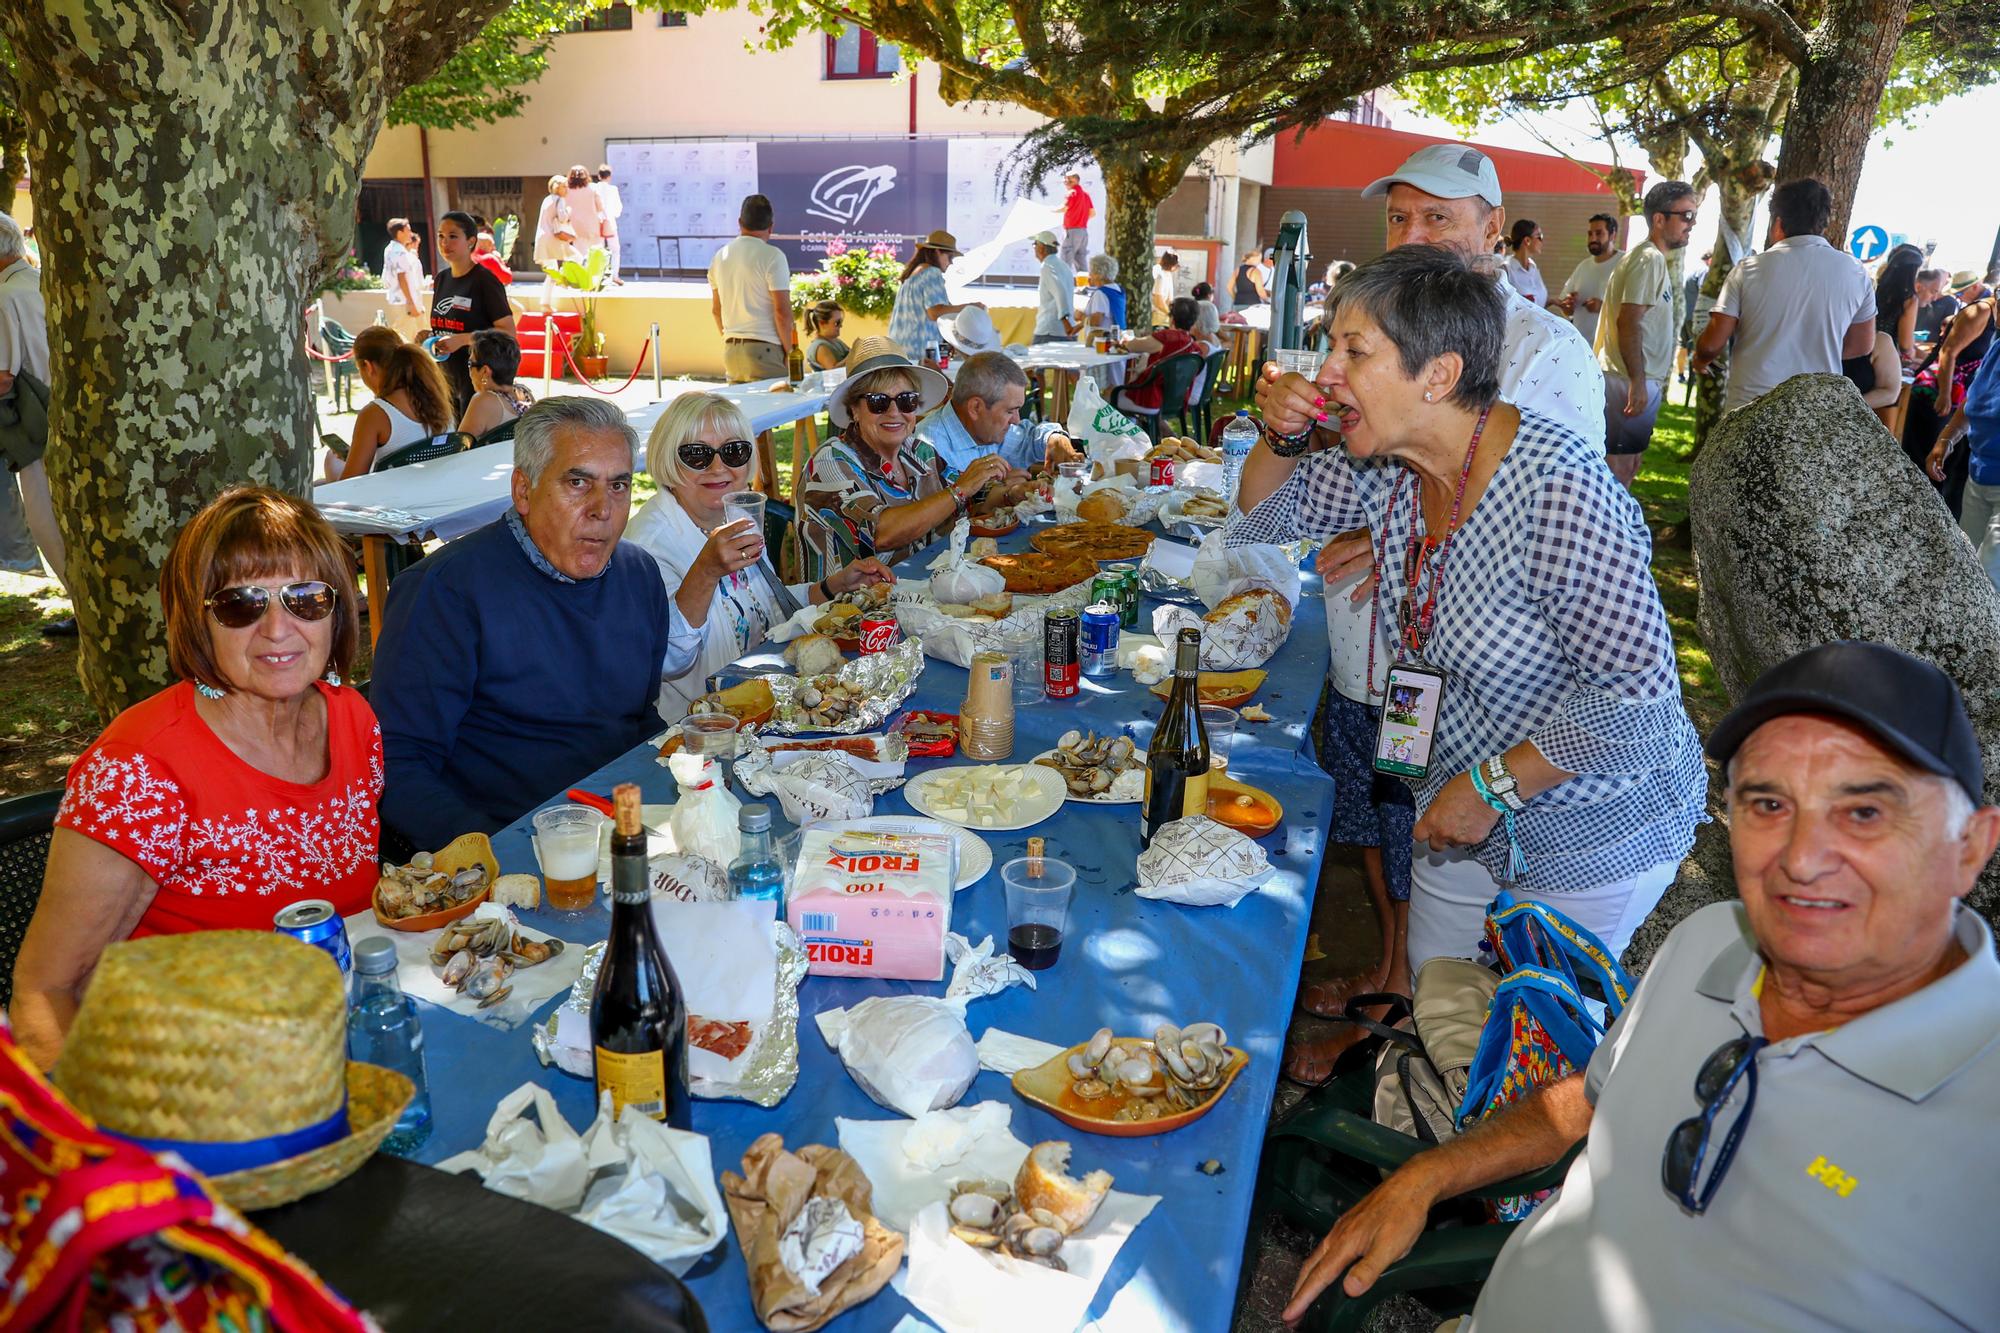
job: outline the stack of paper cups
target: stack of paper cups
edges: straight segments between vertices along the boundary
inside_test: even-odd
[[[970,664],[968,692],[959,714],[959,747],[967,758],[981,760],[999,760],[1007,758],[1012,752],[1014,736],[1014,704],[1012,690],[1012,664],[1006,653],[984,649],[975,654]]]

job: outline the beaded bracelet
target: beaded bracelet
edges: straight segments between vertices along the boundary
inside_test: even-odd
[[[1317,428],[1316,423],[1309,423],[1304,430],[1295,434],[1284,434],[1276,431],[1260,418],[1258,422],[1259,428],[1272,452],[1279,457],[1294,458],[1301,456],[1310,449],[1314,433]]]
[[[1526,859],[1515,833],[1515,811],[1509,808],[1505,802],[1488,787],[1476,763],[1468,772],[1474,789],[1484,804],[1500,814],[1509,845],[1510,851],[1507,881],[1519,880],[1526,873]]]

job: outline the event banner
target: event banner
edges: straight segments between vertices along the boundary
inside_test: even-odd
[[[772,200],[775,216],[774,239],[796,271],[816,269],[831,238],[850,246],[885,242],[906,258],[912,241],[939,227],[951,231],[968,251],[997,237],[1017,203],[1028,202],[1060,210],[1064,192],[1062,178],[1025,180],[1007,166],[1020,141],[1013,137],[966,138],[733,141],[609,140],[604,160],[612,166],[626,207],[621,224],[626,265],[674,272],[703,272],[715,250],[736,234],[741,198],[760,191]],[[1012,240],[985,272],[993,276],[1032,277],[1038,269],[1026,241]],[[1083,184],[1097,206],[1089,228],[1092,253],[1102,248],[1104,193],[1099,172],[1092,165],[1083,170]]]

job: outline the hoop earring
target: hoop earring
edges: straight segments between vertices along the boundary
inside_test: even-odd
[[[225,697],[227,692],[223,689],[198,681],[194,687],[197,694],[202,698],[210,700],[219,700]]]

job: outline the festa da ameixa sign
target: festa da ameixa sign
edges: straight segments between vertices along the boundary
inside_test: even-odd
[[[1059,208],[1063,196],[1062,180],[1022,180],[1005,170],[1018,138],[971,138],[727,141],[608,140],[604,160],[613,167],[626,206],[622,227],[628,261],[681,270],[704,270],[715,250],[734,235],[741,198],[761,192],[773,202],[776,223],[772,237],[796,271],[816,269],[832,240],[850,248],[884,243],[906,256],[912,241],[939,227],[951,231],[967,249],[998,232],[1016,203],[1025,200]],[[988,271],[1001,275],[1030,277],[1038,270],[1030,249],[1025,243],[1008,247]],[[1084,185],[1098,204],[1090,230],[1092,251],[1102,248],[1104,198],[1101,177],[1094,166],[1083,169]]]

